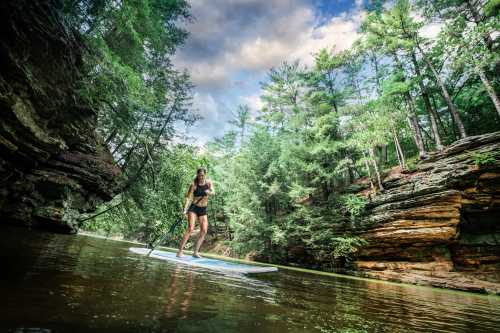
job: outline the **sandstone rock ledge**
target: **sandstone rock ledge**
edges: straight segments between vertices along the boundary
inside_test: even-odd
[[[458,141],[441,152],[432,156],[410,173],[392,172],[390,176],[385,178],[383,184],[386,190],[369,199],[366,217],[356,225],[342,227],[343,231],[353,232],[368,240],[369,244],[359,252],[355,265],[357,270],[355,274],[373,278],[470,291],[500,294],[500,131],[484,135],[471,137]],[[490,157],[488,163],[484,163],[484,157]]]
[[[0,75],[0,214],[3,223],[9,222],[22,225],[41,226],[60,232],[76,232],[80,213],[93,211],[98,203],[112,198],[121,185],[119,169],[95,132],[97,117],[96,111],[82,101],[76,93],[81,75],[82,61],[82,43],[77,32],[70,30],[65,24],[60,12],[63,3],[57,0],[43,1],[20,0],[16,1],[3,1],[0,5],[0,61],[2,68]]]

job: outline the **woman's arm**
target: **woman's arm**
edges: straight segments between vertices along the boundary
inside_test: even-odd
[[[208,181],[208,186],[209,184],[207,191],[205,192],[209,195],[215,195],[214,185],[213,185],[212,181]]]
[[[194,184],[191,184],[188,190],[185,195],[184,202],[184,211],[183,209],[184,214],[187,214],[187,210],[189,206],[194,190]]]

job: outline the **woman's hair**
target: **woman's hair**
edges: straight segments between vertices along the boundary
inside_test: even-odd
[[[201,167],[197,169],[197,174],[195,178],[194,177],[194,182],[197,186],[199,182],[198,175],[198,174],[202,172],[206,175],[207,174],[207,170],[205,168]]]

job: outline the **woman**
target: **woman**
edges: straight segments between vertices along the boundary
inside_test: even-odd
[[[201,258],[198,252],[204,240],[208,227],[207,213],[206,211],[208,203],[208,196],[215,194],[212,182],[206,178],[206,169],[200,167],[197,171],[197,175],[194,180],[185,196],[184,205],[184,215],[186,215],[188,222],[188,229],[185,233],[180,244],[179,249],[177,253],[177,257],[182,257],[184,247],[194,229],[196,217],[198,217],[200,228],[200,234],[193,253],[193,257]],[[192,198],[191,204],[189,205],[191,196]]]

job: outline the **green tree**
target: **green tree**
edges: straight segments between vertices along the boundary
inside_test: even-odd
[[[237,128],[239,132],[240,140],[240,147],[244,146],[245,139],[250,123],[251,118],[250,117],[250,109],[248,105],[239,105],[236,112],[232,116],[234,117],[228,122]]]
[[[491,36],[497,31],[500,25],[498,18],[486,15],[485,8],[489,1],[478,1],[474,4],[467,1],[461,4],[448,1],[446,2],[439,2],[437,6],[431,6],[425,1],[428,15],[442,15],[446,17],[446,24],[440,35],[440,40],[446,53],[451,57],[454,66],[460,68],[464,74],[477,75],[483,84],[499,116],[500,116],[500,101],[496,92],[493,84],[489,77],[490,68],[496,66],[500,61],[495,44]]]
[[[268,82],[262,83],[262,89],[263,93],[261,98],[264,103],[262,111],[262,119],[270,123],[273,128],[282,128],[287,120],[298,111],[300,88],[303,82],[302,73],[299,67],[299,61],[291,63],[283,62],[280,67],[271,69],[268,75]]]

